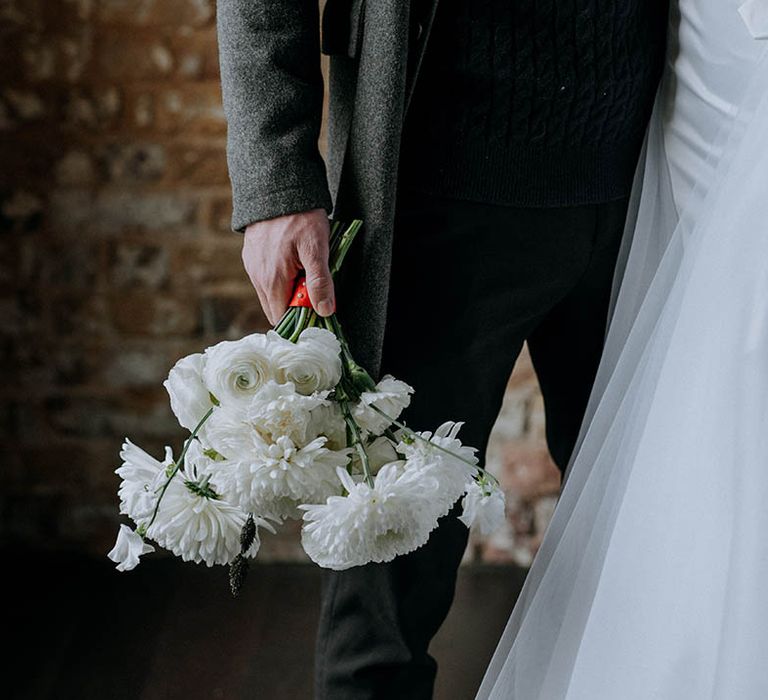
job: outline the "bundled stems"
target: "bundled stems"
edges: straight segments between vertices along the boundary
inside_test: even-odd
[[[274,328],[277,333],[293,342],[297,341],[303,330],[316,325],[327,328],[338,338],[341,347],[342,377],[336,391],[335,398],[340,404],[346,425],[349,440],[357,451],[362,465],[365,480],[372,488],[373,478],[369,460],[360,429],[350,410],[350,402],[358,401],[363,391],[375,391],[375,383],[367,371],[354,360],[336,313],[323,317],[319,316],[313,308],[292,306],[288,308]],[[358,218],[345,227],[338,221],[332,222],[329,242],[329,266],[332,277],[336,276],[351,245],[363,222]],[[145,534],[154,522],[162,499],[171,481],[182,465],[189,446],[216,407],[212,406],[200,420],[185,443],[179,458],[175,461],[161,492],[149,523],[139,528],[141,535]],[[393,424],[404,430],[410,439],[419,439],[472,466],[489,477],[499,486],[498,479],[489,472],[450,450],[423,437],[401,422],[388,415],[377,406],[370,404],[370,408],[377,412]],[[388,427],[384,434],[393,442],[397,439],[392,429]],[[240,587],[233,582],[234,589]]]

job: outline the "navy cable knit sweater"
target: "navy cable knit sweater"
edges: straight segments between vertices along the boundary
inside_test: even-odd
[[[404,126],[400,179],[406,189],[472,200],[522,206],[557,206],[607,201],[627,195],[664,60],[668,0],[440,0],[413,98]]]

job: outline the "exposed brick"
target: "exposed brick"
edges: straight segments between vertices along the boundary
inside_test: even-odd
[[[50,316],[51,331],[57,336],[77,337],[84,336],[91,336],[100,337],[111,333],[112,325],[106,301],[102,296],[92,296],[73,293],[68,293],[56,296],[51,299]]]
[[[216,185],[229,185],[229,180],[224,141],[205,146],[177,144],[169,147],[169,172],[168,176],[171,181],[188,186],[203,185],[209,186]]]
[[[231,231],[231,193],[225,153],[226,124],[221,103],[214,0],[9,0],[0,4],[4,55],[0,65],[0,234],[0,393],[0,432],[6,444],[0,455],[0,538],[72,546],[102,556],[112,547],[119,522],[116,475],[121,441],[126,435],[160,458],[165,444],[178,450],[185,436],[172,415],[162,383],[174,361],[211,343],[270,328],[241,263],[242,236]],[[560,477],[547,454],[544,438],[544,412],[527,348],[510,378],[506,396],[488,447],[486,467],[500,478],[508,496],[507,526],[489,538],[474,533],[462,560],[529,565],[555,506]],[[261,559],[307,561],[299,543],[298,523],[291,523],[276,536],[264,534]],[[325,149],[326,123],[322,124],[321,149]]]
[[[159,296],[151,292],[142,292],[138,291],[114,296],[111,300],[111,314],[116,330],[120,333],[128,335],[149,335],[161,337],[170,335],[189,334],[199,332],[199,316],[197,306],[193,299]]]
[[[66,127],[71,130],[86,130],[109,131],[119,125],[122,114],[124,100],[121,90],[116,86],[110,85],[83,86],[79,85],[57,93],[58,107],[61,126]]]
[[[44,201],[38,194],[25,190],[14,190],[0,195],[0,230],[9,233],[19,233],[36,230],[39,226],[43,215]]]
[[[214,21],[215,13],[214,0],[101,0],[98,4],[97,16],[100,21],[106,23],[118,23],[146,27],[154,25],[193,26],[203,26]]]
[[[175,248],[173,262],[173,277],[182,288],[190,287],[204,294],[213,292],[224,287],[231,288],[236,285],[243,296],[238,293],[238,303],[242,305],[242,298],[250,296],[252,289],[242,263],[241,252],[242,239],[234,236],[229,239],[217,240],[215,244],[203,246],[186,244]]]
[[[560,474],[553,462],[545,446],[538,442],[529,444],[522,442],[510,442],[504,449],[502,470],[499,478],[505,488],[520,498],[530,500],[555,493],[559,489],[560,479]]]
[[[99,149],[96,156],[100,173],[106,180],[118,184],[149,183],[159,181],[164,176],[167,165],[166,150],[164,145],[156,142],[138,141],[130,142],[120,141],[106,144]]]
[[[127,32],[112,32],[103,36],[97,47],[95,56],[96,68],[102,78],[119,81],[141,81],[166,79],[173,73],[175,60],[167,41],[163,35],[152,35],[138,34]]]
[[[96,169],[92,158],[88,153],[83,150],[77,149],[71,149],[54,165],[54,172],[57,183],[62,186],[76,186],[91,185],[95,182],[96,176]]]
[[[102,248],[100,240],[70,240],[68,241],[57,241],[48,245],[40,257],[40,270],[42,282],[46,286],[61,289],[87,291],[92,292],[96,289],[103,267]]]
[[[155,127],[162,132],[176,132],[181,131],[188,134],[197,134],[209,136],[218,135],[226,135],[226,123],[221,100],[221,89],[218,81],[209,81],[186,85],[182,87],[170,87],[155,94],[156,115]]]
[[[219,75],[218,48],[215,25],[207,28],[192,30],[186,26],[169,35],[168,41],[175,58],[174,76],[181,80],[217,79]]]
[[[109,284],[115,288],[122,289],[142,287],[154,290],[160,290],[167,287],[170,273],[169,266],[169,253],[168,248],[160,245],[143,243],[133,243],[119,240],[110,243],[109,250]]]
[[[192,196],[180,197],[177,193],[159,192],[149,192],[138,195],[125,189],[101,190],[94,194],[90,191],[81,190],[59,191],[52,193],[48,212],[50,216],[49,225],[64,233],[78,234],[86,230],[91,232],[116,234],[128,231],[150,231],[193,224],[196,213],[196,202]]]
[[[259,306],[256,294],[254,290],[251,294],[232,296],[215,296],[203,298],[201,308],[204,333],[206,337],[220,337],[235,338],[251,332],[264,332],[271,327],[266,317]]]
[[[229,196],[211,198],[208,204],[206,222],[207,226],[214,231],[221,233],[228,237],[241,235],[231,230],[232,212],[232,202]],[[242,238],[239,243],[242,245]]]

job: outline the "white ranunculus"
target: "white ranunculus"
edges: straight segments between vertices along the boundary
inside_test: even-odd
[[[116,567],[118,571],[127,571],[133,569],[139,564],[139,560],[142,555],[155,551],[153,546],[145,542],[139,534],[124,524],[121,524],[119,530],[116,542],[114,546],[107,555],[111,561],[118,563]]]
[[[118,491],[120,502],[120,513],[127,515],[136,523],[145,518],[151,516],[157,501],[156,489],[161,486],[164,480],[165,468],[174,462],[170,446],[166,447],[165,459],[162,463],[126,438],[119,453],[123,463],[114,472],[122,478]]]
[[[412,474],[408,474],[400,461],[382,466],[375,478],[373,488],[363,481],[356,481],[342,467],[336,471],[347,492],[346,496],[332,496],[323,504],[298,506],[303,511],[302,545],[311,559],[322,567],[338,570],[342,570],[372,562],[386,562],[416,549],[426,543],[432,530],[437,526],[437,519],[426,505],[436,486],[435,479],[426,477],[415,482]]]
[[[202,374],[203,368],[203,356],[200,352],[180,359],[171,370],[168,377],[163,383],[169,395],[172,410],[182,427],[192,431],[205,414],[212,407],[209,391],[203,382]]]
[[[217,463],[211,480],[217,490],[231,502],[246,510],[279,519],[300,517],[297,507],[300,503],[322,503],[330,496],[341,492],[335,469],[348,462],[351,448],[340,450],[329,450],[324,445],[326,438],[320,437],[303,446],[297,446],[288,436],[282,435],[274,443],[254,442],[252,451],[238,458]]]
[[[204,562],[209,568],[215,564],[230,564],[240,552],[240,533],[247,519],[247,513],[222,498],[211,485],[211,478],[221,463],[206,457],[202,449],[193,443],[188,451],[183,468],[178,471],[169,484],[161,502],[155,521],[147,530],[147,536],[185,561]],[[266,520],[254,514],[254,518],[257,525],[257,531],[254,541],[244,556],[255,557],[260,546],[258,527],[263,527],[275,533],[273,526]]]
[[[254,333],[236,341],[223,341],[206,349],[202,371],[203,381],[206,387],[224,407],[246,407],[255,393],[268,381],[275,378],[275,371],[264,334]]]
[[[479,529],[482,535],[489,535],[502,527],[505,521],[505,495],[495,484],[491,484],[488,480],[482,478],[478,480],[474,480],[468,485],[466,493],[462,501],[463,512],[459,518],[468,528],[474,525]]]
[[[341,349],[340,342],[332,332],[324,328],[310,327],[302,331],[295,343],[282,337],[273,330],[268,331],[266,335],[270,347],[277,376],[280,382],[293,381],[297,392],[307,395],[320,391],[334,388],[341,379],[342,367],[340,355]]]
[[[402,428],[394,434],[401,440],[395,449],[405,457],[408,463],[408,468],[427,477],[436,477],[440,487],[433,497],[431,505],[439,517],[448,513],[457,500],[465,493],[467,484],[476,476],[478,463],[477,448],[463,445],[456,435],[464,422],[445,421],[434,432],[426,431],[417,432],[424,440],[416,438],[405,438],[406,433]],[[452,455],[457,454],[461,459]]]
[[[311,411],[320,406],[330,404],[331,400],[327,398],[331,390],[320,391],[308,396],[298,393],[293,382],[279,383],[271,379],[255,394],[247,409],[246,419],[257,431],[274,439],[280,436],[289,436],[296,444],[301,444],[310,439],[309,430],[312,422]]]
[[[391,424],[391,420],[383,416],[371,407],[375,406],[393,419],[397,419],[401,413],[410,403],[410,395],[415,391],[410,385],[387,374],[376,385],[375,390],[362,392],[359,402],[353,406],[352,414],[359,426],[374,435],[379,435]]]

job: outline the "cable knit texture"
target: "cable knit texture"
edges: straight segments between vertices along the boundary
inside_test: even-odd
[[[405,123],[400,178],[407,189],[481,201],[524,206],[554,206],[606,201],[627,195],[663,63],[666,21],[666,0],[440,0],[416,89]]]

